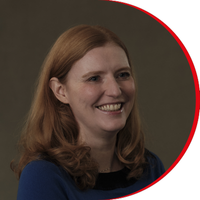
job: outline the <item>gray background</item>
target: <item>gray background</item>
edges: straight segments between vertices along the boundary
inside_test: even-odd
[[[108,28],[117,34],[124,42],[129,50],[135,68],[139,89],[139,104],[146,137],[147,147],[159,156],[167,169],[171,166],[181,152],[187,140],[191,130],[193,122],[195,110],[195,94],[193,77],[187,60],[182,50],[174,39],[166,29],[155,20],[146,14],[134,8],[117,3],[94,0],[36,0],[32,1],[22,0],[0,0],[0,94],[1,92],[0,104],[0,200],[7,200],[16,199],[18,182],[9,167],[10,161],[17,155],[16,145],[24,121],[32,100],[35,82],[39,73],[40,68],[45,57],[51,47],[60,34],[69,28],[73,26],[81,24],[102,25]]]

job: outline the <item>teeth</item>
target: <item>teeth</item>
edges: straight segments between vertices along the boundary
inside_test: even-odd
[[[97,107],[101,110],[108,111],[116,111],[120,109],[121,108],[121,104],[113,104],[109,105],[106,105]]]

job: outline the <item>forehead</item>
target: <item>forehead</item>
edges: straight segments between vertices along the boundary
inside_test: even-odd
[[[79,60],[73,65],[71,70],[73,71],[77,71],[84,70],[84,71],[93,69],[94,70],[108,69],[121,67],[125,67],[129,66],[129,63],[125,52],[122,48],[117,45],[112,43],[109,43],[105,45],[104,46],[95,48],[89,51]]]

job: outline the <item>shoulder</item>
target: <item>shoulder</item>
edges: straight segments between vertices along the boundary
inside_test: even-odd
[[[153,178],[157,178],[161,176],[165,171],[164,165],[163,164],[160,158],[154,153],[146,149],[145,154],[146,159],[148,164],[147,170],[150,174],[151,175],[155,177]]]
[[[154,153],[147,149],[145,149],[145,158],[150,162],[155,164],[159,162],[160,164],[162,162],[160,158]]]
[[[18,199],[22,200],[25,199],[49,199],[49,200],[53,199],[57,196],[61,199],[66,199],[65,194],[62,189],[66,183],[65,178],[63,177],[65,177],[67,173],[60,167],[48,161],[42,160],[36,160],[38,161],[33,161],[26,165],[26,167],[24,168],[20,177],[18,191]]]
[[[21,176],[23,176],[27,174],[29,175],[33,174],[35,175],[40,174],[38,175],[46,174],[54,172],[55,173],[59,173],[60,170],[58,166],[53,163],[50,162],[45,160],[36,160],[34,161],[33,161],[27,164],[23,170]]]
[[[62,174],[63,172],[61,168],[53,163],[50,162],[45,160],[35,160],[37,161],[33,161],[26,165],[26,167],[24,168],[20,177],[20,182],[23,181],[23,182],[32,180],[33,181],[37,181],[47,182],[53,179],[57,179],[60,177],[62,177]]]

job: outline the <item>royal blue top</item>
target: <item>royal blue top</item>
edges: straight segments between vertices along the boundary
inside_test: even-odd
[[[149,163],[142,176],[139,180],[132,179],[128,181],[126,179],[127,174],[129,170],[126,168],[116,172],[106,173],[100,173],[97,179],[97,183],[94,188],[82,191],[78,189],[73,179],[62,167],[45,160],[39,160],[30,162],[23,170],[20,178],[18,192],[17,200],[93,200],[110,199],[124,196],[135,192],[147,186],[161,176],[165,172],[164,167],[160,159],[154,154],[150,152],[150,156],[146,156]]]

